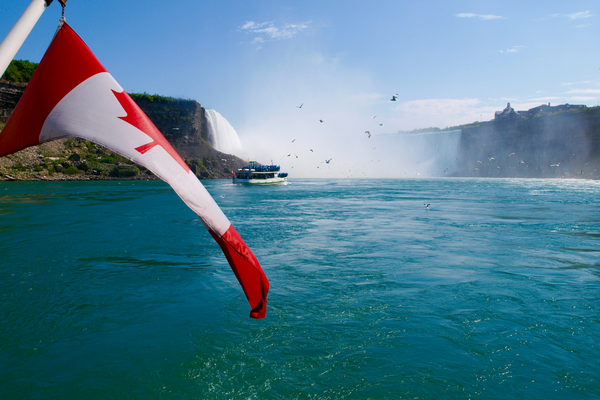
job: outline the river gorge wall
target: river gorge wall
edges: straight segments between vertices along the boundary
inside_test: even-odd
[[[453,175],[463,177],[543,178],[571,178],[600,179],[600,107],[591,107],[578,110],[512,120],[489,121],[463,128],[457,159],[457,167]]]
[[[155,179],[149,171],[116,154],[93,143],[78,139],[63,139],[31,147],[15,154],[0,158],[0,180],[75,179]],[[235,156],[217,151],[208,143],[208,131],[205,110],[199,103],[193,100],[186,100],[146,94],[132,94],[131,96],[201,180],[231,178],[231,171],[242,167],[247,163]],[[27,84],[0,81],[0,129],[7,122]]]

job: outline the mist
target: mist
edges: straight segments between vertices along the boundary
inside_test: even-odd
[[[316,53],[301,56],[296,55],[271,63],[263,63],[244,90],[245,99],[243,112],[235,116],[233,123],[244,149],[237,156],[264,164],[278,164],[293,177],[303,178],[356,177],[388,178],[428,176],[444,176],[452,166],[448,159],[454,161],[460,132],[413,135],[398,135],[398,131],[446,124],[471,122],[481,115],[466,115],[460,110],[461,101],[443,101],[421,105],[419,113],[413,103],[391,101],[392,96],[400,91],[392,88],[384,94],[379,91],[381,84],[362,72],[344,68],[339,60],[327,59]],[[452,146],[447,143],[446,136],[451,138]],[[461,103],[474,104],[473,99]]]

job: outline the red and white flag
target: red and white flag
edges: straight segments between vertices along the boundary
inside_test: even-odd
[[[220,246],[244,291],[252,309],[249,316],[256,318],[265,318],[269,282],[256,258],[216,203],[184,161],[139,107],[107,71],[77,34],[65,22],[56,34],[4,129],[0,133],[0,156],[10,154],[30,146],[61,138],[80,137],[97,143],[147,168],[170,185],[186,204],[199,216],[210,233]]]

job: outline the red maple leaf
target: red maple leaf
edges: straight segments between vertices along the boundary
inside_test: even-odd
[[[117,117],[135,127],[150,137],[152,141],[134,149],[143,154],[156,146],[160,146],[169,153],[170,156],[179,163],[186,172],[190,171],[189,167],[146,115],[125,91],[118,92],[111,90],[127,114],[125,117]]]

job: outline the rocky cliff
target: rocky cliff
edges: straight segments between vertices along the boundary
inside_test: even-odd
[[[0,180],[69,179],[155,179],[149,171],[114,153],[88,141],[77,139],[55,141],[26,149],[13,155],[0,158]],[[193,100],[185,100],[145,94],[133,94],[132,97],[197,175],[201,179],[229,178],[232,170],[242,167],[246,163],[238,157],[218,152],[207,141],[207,131],[204,110],[199,103]],[[0,81],[0,129],[4,126],[26,87],[25,84]]]
[[[562,178],[575,178],[600,179],[600,106],[515,120],[491,121],[463,128],[458,159],[459,168],[454,176],[480,177]]]
[[[4,123],[6,123],[11,114],[19,100],[27,84],[26,83],[8,82],[0,80],[0,123],[2,127]]]

